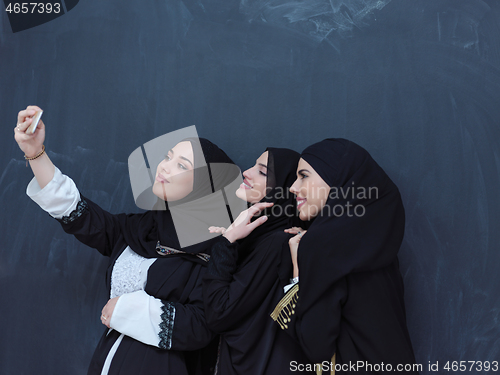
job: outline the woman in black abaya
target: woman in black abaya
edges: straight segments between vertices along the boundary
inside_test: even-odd
[[[158,165],[152,190],[158,200],[156,209],[140,214],[111,214],[80,194],[73,181],[54,166],[44,151],[45,126],[41,120],[35,134],[25,134],[38,107],[31,106],[19,113],[14,136],[35,174],[27,189],[28,195],[60,222],[65,231],[110,259],[105,281],[110,291],[110,299],[102,311],[101,322],[109,328],[104,332],[92,359],[88,374],[110,374],[131,375],[144,374],[163,374],[180,375],[209,373],[210,357],[206,363],[203,350],[213,341],[215,335],[206,324],[202,296],[202,277],[206,271],[211,247],[216,238],[207,231],[208,223],[202,224],[206,240],[181,247],[181,242],[186,240],[185,229],[180,236],[179,226],[187,225],[189,231],[200,224],[200,208],[211,213],[212,224],[215,219],[227,217],[218,224],[230,223],[224,199],[215,199],[216,192],[240,176],[239,170],[222,150],[207,140],[189,138],[164,151],[167,155]],[[209,168],[212,163],[225,163],[216,173]],[[212,366],[216,362],[214,350]]]
[[[304,353],[296,341],[280,330],[268,316],[283,294],[283,287],[287,284],[280,281],[279,272],[280,264],[288,262],[291,266],[291,260],[288,248],[283,254],[283,244],[287,244],[290,236],[283,231],[295,223],[296,215],[295,200],[288,190],[293,181],[299,154],[291,150],[276,148],[269,148],[259,158],[254,166],[243,173],[244,181],[235,195],[251,204],[267,205],[261,216],[248,225],[261,225],[245,238],[247,233],[240,234],[239,230],[249,222],[252,214],[259,213],[259,209],[253,206],[241,215],[212,248],[212,255],[203,284],[206,317],[210,328],[221,334],[218,363],[215,374],[222,375],[269,375],[293,373],[290,362],[305,364],[307,360]]]
[[[287,232],[296,234],[289,242],[293,263],[293,277],[299,279],[278,304],[272,315],[283,330],[299,341],[310,360],[314,362],[331,361],[338,374],[354,372],[353,364],[363,363],[365,367],[356,367],[356,373],[366,374],[402,370],[407,374],[418,374],[406,322],[403,287],[397,256],[404,234],[404,210],[398,189],[386,174],[363,148],[345,139],[327,139],[305,149],[299,162],[296,180],[291,188],[296,197],[301,220],[312,221],[307,231],[295,227]]]

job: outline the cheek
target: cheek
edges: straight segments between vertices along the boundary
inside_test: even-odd
[[[302,191],[307,199],[307,203],[309,207],[309,213],[315,216],[319,213],[324,206],[326,202],[328,196],[328,192],[327,192],[321,187],[314,183],[309,183],[304,186]]]
[[[252,200],[256,202],[260,201],[266,194],[266,177],[264,176],[258,175],[260,176],[254,178],[253,183],[253,188],[251,191]],[[253,203],[255,202],[251,202],[249,203]]]
[[[266,190],[267,184],[266,186],[267,178],[263,176],[262,177],[259,182],[259,190],[261,194],[261,198],[263,198],[266,194]]]
[[[181,178],[180,184],[179,188],[187,192],[191,192],[193,189],[194,179],[192,174],[188,173],[182,173]]]
[[[318,194],[319,196],[319,202],[320,210],[324,207],[328,199],[329,192],[329,188],[325,187],[322,187],[319,192]]]
[[[160,162],[157,167],[156,172],[156,176],[158,175],[160,170],[161,170],[162,164],[164,162]]]

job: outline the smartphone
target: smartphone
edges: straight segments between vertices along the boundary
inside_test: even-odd
[[[39,110],[41,111],[37,111],[33,117],[33,120],[31,124],[27,129],[25,133],[28,134],[33,134],[35,131],[43,113],[43,110]]]

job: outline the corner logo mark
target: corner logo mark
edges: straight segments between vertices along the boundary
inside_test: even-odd
[[[46,1],[26,2],[12,1],[4,0],[5,10],[7,12],[12,31],[14,33],[38,26],[45,23],[53,20],[65,14],[74,8],[78,4],[79,0],[60,0]]]

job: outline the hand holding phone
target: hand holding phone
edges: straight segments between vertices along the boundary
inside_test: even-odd
[[[27,134],[33,134],[35,131],[37,127],[43,113],[43,110],[39,110],[41,111],[38,111],[34,114],[32,123],[30,125],[25,132]]]

